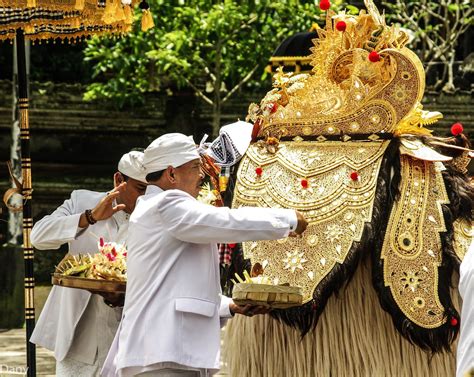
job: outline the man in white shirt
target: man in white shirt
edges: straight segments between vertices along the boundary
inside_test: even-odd
[[[234,304],[231,299],[220,294],[218,253],[216,243],[269,239],[281,239],[291,234],[302,234],[308,223],[298,211],[284,209],[244,208],[235,209],[218,208],[200,203],[196,200],[204,176],[200,164],[200,158],[193,140],[179,133],[164,135],[154,141],[144,152],[144,165],[149,184],[145,195],[140,198],[130,220],[128,242],[127,291],[121,323],[102,371],[103,376],[129,376],[142,375],[165,376],[204,376],[215,373],[219,369],[220,339],[220,318],[230,317],[235,313],[248,314],[249,307],[240,307]]]
[[[468,251],[464,257],[460,267],[459,291],[463,300],[460,320],[460,336],[457,349],[457,377],[464,377],[468,375],[474,375],[474,242],[472,242]]]
[[[114,189],[108,193],[85,190],[75,190],[68,199],[50,215],[46,216],[35,224],[32,230],[31,239],[33,246],[40,250],[57,249],[64,243],[68,243],[69,254],[76,255],[80,253],[93,253],[98,251],[98,241],[100,237],[107,241],[124,242],[128,228],[128,216],[133,211],[138,196],[145,192],[146,186],[142,163],[143,153],[134,151],[123,155],[118,165],[118,170],[114,175]],[[30,340],[31,342],[53,351],[57,362],[56,367],[56,376],[98,376],[106,355],[114,336],[120,320],[121,309],[108,306],[101,297],[84,290],[53,286]],[[106,298],[112,301],[117,298],[112,295]]]

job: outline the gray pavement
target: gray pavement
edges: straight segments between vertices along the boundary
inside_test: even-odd
[[[25,375],[26,361],[26,339],[25,328],[21,329],[14,329],[6,331],[0,330],[0,377],[5,377]],[[36,347],[36,370],[38,376],[55,376],[55,360],[52,352],[42,347]],[[36,320],[40,316],[42,308],[51,288],[48,286],[37,286],[35,289],[35,304]],[[215,376],[228,376],[225,365],[221,361],[221,372]],[[223,337],[221,337],[221,347],[223,342]]]
[[[26,350],[25,329],[14,329],[3,332],[0,332],[0,377],[25,375],[26,363]],[[36,347],[36,368],[38,376],[55,376],[55,360],[52,352],[41,347]]]

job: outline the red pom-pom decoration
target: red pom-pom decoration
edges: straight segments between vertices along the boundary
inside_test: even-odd
[[[319,4],[320,9],[324,11],[328,10],[330,7],[330,1],[328,0],[321,0]]]
[[[256,175],[259,177],[262,175],[263,171],[264,170],[260,167],[257,167],[255,170]]]
[[[378,52],[374,51],[370,52],[368,57],[369,61],[374,62],[378,62],[380,60],[380,56]]]
[[[309,183],[307,179],[302,179],[301,182],[302,187],[305,189],[307,189],[309,185]]]
[[[341,31],[339,32],[343,32],[345,31],[347,26],[345,22],[344,21],[340,21],[336,23],[336,30]]]
[[[228,244],[229,249],[230,248],[233,249],[236,247],[236,243],[232,243]]]
[[[463,126],[462,124],[458,122],[459,123],[454,123],[451,127],[451,131],[452,135],[456,136],[461,134],[462,132],[463,134]]]
[[[358,181],[359,180],[359,176],[358,172],[354,171],[355,172],[351,172],[350,175],[350,179],[354,181]]]
[[[453,317],[451,317],[450,321],[451,327],[452,325],[454,327],[458,325],[458,321],[457,318]]]

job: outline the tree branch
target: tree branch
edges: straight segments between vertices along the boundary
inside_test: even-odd
[[[259,66],[258,64],[254,66],[254,68],[235,86],[234,86],[222,100],[222,103],[226,102],[236,91],[242,87],[242,85],[246,83],[253,75]]]
[[[207,103],[212,106],[214,104],[212,100],[208,97],[198,88],[187,78],[185,76],[185,80],[188,85],[195,91],[197,95]]]

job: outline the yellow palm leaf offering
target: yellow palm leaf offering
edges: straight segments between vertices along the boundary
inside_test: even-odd
[[[105,242],[101,237],[98,246],[99,252],[95,254],[85,254],[74,256],[69,254],[61,261],[52,277],[52,284],[72,288],[84,289],[94,293],[124,293],[126,288],[126,273],[127,269],[126,264],[127,250],[124,245],[113,242]]]
[[[244,269],[244,280],[237,274],[235,274],[237,281],[232,279],[234,285],[232,297],[234,302],[239,305],[244,305],[249,304],[270,307],[276,309],[284,309],[302,305],[303,295],[300,287],[289,286],[289,284],[277,285],[278,281],[272,281],[266,276],[261,275],[252,277]],[[254,271],[256,266],[253,267]]]
[[[215,206],[218,198],[218,194],[217,191],[212,188],[209,182],[205,182],[202,186],[197,199],[201,203]]]
[[[126,282],[126,262],[127,250],[124,245],[113,242],[104,242],[102,237],[99,242],[99,252],[93,255],[89,254],[77,256],[69,256],[63,260],[57,268],[57,272],[64,276],[71,276],[90,279],[121,281]]]

